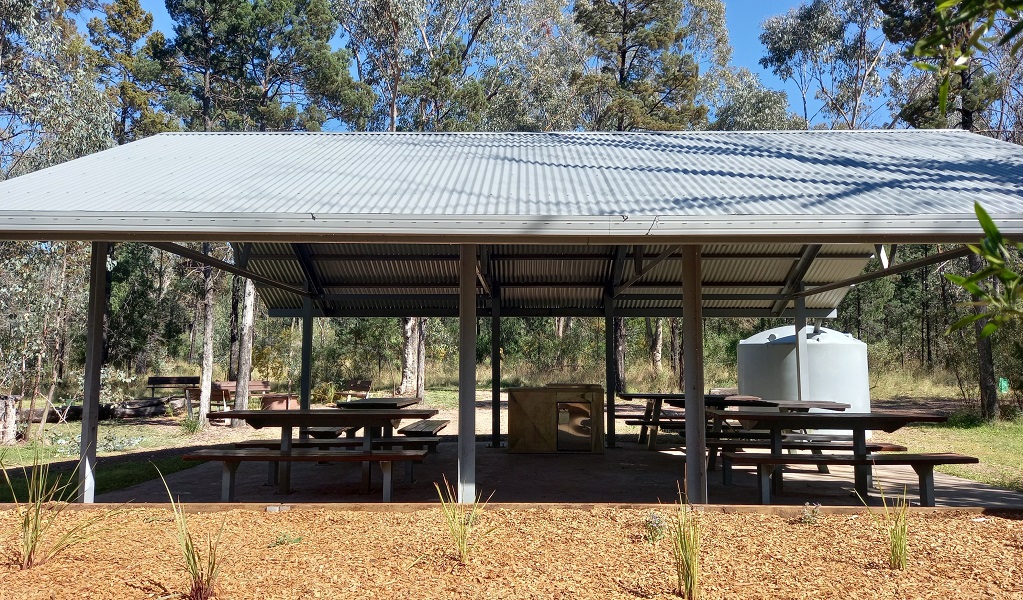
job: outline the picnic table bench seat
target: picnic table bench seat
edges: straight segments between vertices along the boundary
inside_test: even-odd
[[[752,440],[733,439],[727,440],[708,441],[708,470],[715,471],[717,451],[735,453],[745,449],[771,449],[771,443],[766,440]],[[782,439],[782,450],[809,450],[815,454],[822,454],[826,450],[846,452],[854,452],[853,442],[841,441]],[[868,442],[866,448],[868,452],[907,452],[907,447],[897,444],[885,442]],[[723,466],[722,473],[723,482],[726,486],[731,484],[731,472]],[[818,464],[820,473],[828,473],[827,464]]]
[[[279,449],[255,448],[243,448],[227,449],[207,448],[190,452],[181,458],[188,460],[223,461],[222,489],[221,502],[234,502],[236,471],[241,462],[377,462],[380,466],[383,476],[383,502],[390,502],[392,495],[392,462],[397,461],[421,462],[426,456],[427,450],[384,450],[371,452],[340,450],[321,450],[317,448],[294,448],[289,452],[283,452]]]
[[[797,464],[806,465],[845,465],[849,466],[904,465],[911,466],[918,475],[920,506],[935,506],[933,469],[936,465],[949,464],[971,464],[979,462],[978,458],[952,453],[896,454],[875,454],[864,457],[858,457],[847,455],[823,454],[800,455],[790,454],[778,455],[759,453],[722,453],[723,471],[729,470],[733,464],[757,466],[758,495],[761,504],[769,504],[773,486],[775,492],[781,492],[782,479],[781,472],[774,469],[780,466]]]
[[[401,448],[408,449],[425,449],[430,453],[435,453],[442,438],[433,436],[411,437],[403,437],[373,438],[372,443],[374,450],[379,449]],[[323,450],[338,448],[361,448],[364,440],[357,438],[333,438],[331,439],[319,439],[295,440],[291,443],[293,448],[317,448]],[[233,443],[236,448],[256,448],[279,449],[281,445],[280,439],[252,439]]]
[[[435,436],[448,425],[450,424],[450,420],[436,420],[428,419],[426,420],[420,420],[400,428],[397,432],[407,436],[414,437]]]

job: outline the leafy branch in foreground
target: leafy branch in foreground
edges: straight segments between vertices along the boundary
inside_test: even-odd
[[[190,600],[207,600],[216,596],[216,587],[221,565],[219,558],[219,546],[226,520],[222,522],[220,528],[214,537],[207,535],[205,556],[199,550],[188,527],[185,512],[180,502],[176,502],[162,473],[159,473],[169,497],[174,516],[178,544],[183,556],[190,583],[189,592],[184,596]]]
[[[922,62],[913,63],[919,68],[937,73],[940,81],[939,94],[939,105],[943,115],[946,111],[951,74],[970,68],[971,58],[978,53],[985,53],[992,44],[999,46],[1008,46],[1014,56],[1023,45],[1023,0],[938,0],[935,7],[935,31],[917,41],[913,49],[914,55],[923,58],[938,59],[938,65]],[[1002,15],[1009,20],[1009,26],[1001,35],[991,34]],[[968,36],[963,39],[964,32]]]
[[[948,332],[959,330],[981,319],[989,319],[982,329],[981,336],[988,337],[1011,320],[1023,317],[1023,277],[1013,269],[1012,265],[1019,259],[1012,254],[1023,249],[1023,244],[1009,242],[1004,239],[996,225],[979,203],[975,203],[975,211],[985,235],[979,246],[968,246],[972,251],[983,258],[987,264],[985,268],[967,277],[946,273],[946,278],[972,295],[975,300],[965,305],[984,307],[984,311],[977,311],[955,322],[949,327]]]
[[[20,467],[27,483],[24,503],[18,500],[14,485],[7,471],[4,454],[0,452],[0,467],[19,516],[20,537],[19,564],[23,570],[44,564],[68,548],[88,540],[93,533],[89,529],[111,514],[107,512],[96,513],[92,516],[82,518],[48,543],[48,534],[69,505],[66,499],[76,497],[79,488],[76,477],[77,468],[64,478],[60,476],[50,476],[49,463],[42,462],[38,448],[33,454],[31,469]]]

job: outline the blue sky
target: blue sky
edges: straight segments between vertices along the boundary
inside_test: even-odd
[[[777,79],[768,71],[760,67],[758,61],[764,53],[758,38],[760,31],[760,24],[769,17],[780,14],[801,3],[797,0],[725,0],[726,15],[733,52],[732,63],[737,66],[743,66],[758,74],[765,85],[775,89],[785,89],[789,94],[790,108],[796,96],[794,88],[790,89]],[[163,0],[141,0],[141,4],[144,9],[154,14],[154,27],[169,34],[172,24],[167,14]]]

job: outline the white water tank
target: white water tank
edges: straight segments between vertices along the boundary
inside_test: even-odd
[[[804,400],[842,402],[850,405],[849,412],[870,412],[870,395],[866,344],[845,333],[825,328],[808,327],[801,332],[807,339],[807,351],[809,394]],[[739,394],[757,396],[767,400],[799,400],[798,392],[795,326],[783,326],[759,333],[739,342],[737,353]]]

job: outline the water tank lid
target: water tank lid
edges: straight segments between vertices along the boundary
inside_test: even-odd
[[[740,345],[753,344],[760,345],[767,344],[794,345],[796,341],[794,325],[774,328],[757,333],[739,342]],[[813,327],[808,327],[805,331],[810,334],[808,341],[817,344],[833,344],[866,345],[849,334],[828,328],[821,327],[815,335]]]

